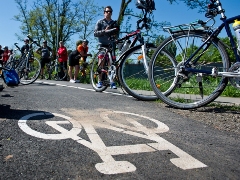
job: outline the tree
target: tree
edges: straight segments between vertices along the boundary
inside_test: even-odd
[[[77,1],[69,0],[61,0],[61,3],[59,5],[59,0],[36,0],[30,3],[26,0],[15,0],[19,9],[19,15],[14,16],[14,19],[22,23],[20,28],[23,36],[29,34],[40,43],[44,39],[48,41],[53,48],[55,53],[60,40],[68,43],[73,35],[79,34],[80,38],[84,39],[90,36],[93,30],[93,23],[95,23],[95,18],[99,16],[100,11],[98,6],[94,4],[94,0],[81,0]],[[31,3],[31,8],[29,11],[26,7]]]
[[[192,9],[197,9],[195,8],[199,9],[199,12],[205,12],[206,10],[207,4],[211,3],[210,2],[210,0],[166,0],[170,2],[170,3],[177,2],[175,3],[180,2],[181,2],[185,3],[188,7]]]
[[[129,4],[133,1],[131,0],[122,0],[117,21],[118,23],[121,27],[121,33],[126,33],[130,31],[131,31],[132,27],[130,21],[131,23],[132,18],[135,17],[139,18],[143,15],[140,13],[134,13],[133,10],[128,8]],[[209,2],[209,0],[166,0],[169,1],[171,3],[175,3],[182,2],[186,4],[186,6],[187,6],[192,9],[198,8],[200,13],[206,10],[206,6]],[[153,21],[149,24],[151,24],[151,29],[150,27],[147,31],[146,29],[145,36],[147,36],[149,38],[155,39],[159,34],[159,29],[162,29],[163,26],[170,25],[170,23],[165,21],[159,22],[155,21],[152,17],[151,19]]]
[[[58,45],[58,41],[61,40],[65,42],[70,42],[72,36],[78,34],[81,39],[91,38],[93,33],[95,22],[96,24],[96,18],[102,14],[102,8],[97,5],[95,0],[34,0],[30,2],[27,0],[15,0],[16,3],[19,9],[19,15],[14,16],[15,20],[21,22],[22,24],[20,28],[21,30],[21,35],[18,35],[19,39],[24,39],[20,38],[28,34],[32,35],[34,39],[37,39],[39,43],[45,38],[53,48],[54,52],[56,51]],[[128,7],[132,0],[122,0],[117,21],[121,28],[121,32],[130,32],[132,28],[130,23],[131,17],[141,17],[141,13],[136,14],[130,9]],[[160,28],[169,22],[157,22],[152,19],[152,27],[144,33],[149,37],[156,38],[155,32],[159,32],[159,27]],[[181,1],[191,8],[203,7],[207,0],[166,0],[172,3]],[[157,29],[158,31],[154,31]]]

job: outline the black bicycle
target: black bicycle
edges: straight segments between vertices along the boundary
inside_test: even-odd
[[[161,43],[155,52],[151,60],[149,67],[149,76],[152,88],[158,97],[167,104],[173,107],[183,109],[189,109],[201,107],[213,101],[223,92],[229,81],[236,88],[240,89],[240,52],[237,48],[240,44],[235,43],[233,36],[230,29],[230,24],[234,23],[235,20],[240,20],[240,14],[234,17],[228,18],[226,16],[220,0],[212,0],[208,7],[208,12],[204,15],[209,19],[205,21],[200,20],[194,23],[188,24],[184,24],[172,27],[165,27],[166,31],[170,33],[170,36]],[[230,47],[225,44],[217,37],[224,28],[225,29],[230,41]],[[223,22],[219,27],[214,28],[215,21],[214,19],[219,13]],[[228,49],[234,52],[233,62],[231,62],[226,49]]]
[[[49,62],[50,63],[46,63],[46,68],[44,70],[44,75],[45,79],[49,80],[53,80],[60,81],[67,79],[67,76],[68,72],[67,68],[63,66],[63,65],[58,62],[58,58],[54,60]]]
[[[5,67],[9,68],[13,68],[18,74],[20,79],[20,83],[24,85],[27,85],[32,83],[35,81],[36,81],[40,74],[41,66],[39,59],[38,60],[35,56],[34,58],[33,48],[34,50],[33,46],[34,44],[38,46],[41,46],[28,35],[27,37],[29,38],[30,42],[29,46],[29,50],[24,52],[20,57],[17,57],[14,53],[13,56],[5,65]],[[14,43],[14,44],[19,51],[21,52],[21,50],[17,43]]]

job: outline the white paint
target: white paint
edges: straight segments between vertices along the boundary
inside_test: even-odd
[[[175,154],[177,157],[169,160],[176,166],[184,170],[189,169],[207,167],[206,165],[194,158],[171,143],[167,141],[158,135],[159,133],[163,133],[169,130],[168,126],[158,120],[137,114],[119,111],[101,110],[100,113],[100,120],[91,124],[92,121],[82,120],[81,122],[81,118],[77,121],[69,117],[60,114],[54,113],[52,115],[66,119],[66,121],[46,121],[46,124],[57,130],[60,134],[45,134],[34,130],[30,128],[27,124],[27,120],[35,116],[44,115],[49,115],[51,114],[37,113],[28,115],[21,118],[18,123],[20,128],[25,132],[30,135],[34,136],[38,138],[56,140],[69,138],[74,140],[80,144],[85,146],[94,151],[99,155],[103,162],[101,163],[97,163],[95,166],[98,171],[104,174],[116,174],[129,172],[133,172],[137,169],[134,165],[127,161],[117,161],[112,157],[115,155],[126,154],[141,153],[145,153],[164,150],[168,150]],[[96,127],[108,129],[114,131],[149,140],[153,141],[156,143],[139,144],[119,146],[111,146],[107,147],[100,137],[96,131]],[[111,114],[128,115],[135,117],[133,118],[127,117],[125,120],[132,125],[131,126],[117,122],[109,118]],[[136,120],[141,119],[139,118],[151,121],[156,124],[155,128],[148,128],[143,125]],[[83,127],[85,131],[91,141],[87,141],[78,136]],[[68,124],[71,122],[73,127],[71,130],[66,130],[58,124]],[[93,118],[94,116],[88,116]]]
[[[57,140],[70,138],[78,140],[78,139],[82,139],[79,137],[77,138],[72,135],[76,135],[80,133],[82,129],[80,124],[76,121],[69,117],[55,113],[51,114],[52,113],[35,113],[33,114],[27,115],[21,118],[18,122],[19,127],[26,133],[30,135],[38,138],[47,139]],[[69,120],[67,121],[46,121],[46,125],[47,124],[60,132],[62,133],[60,134],[45,134],[34,130],[30,128],[27,124],[27,120],[33,117],[38,116],[43,116],[46,115],[52,115],[63,118]],[[70,131],[68,131],[57,124],[68,124],[72,123],[73,127]]]

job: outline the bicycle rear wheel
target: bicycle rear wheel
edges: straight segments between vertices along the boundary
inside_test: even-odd
[[[104,58],[108,56],[107,53],[107,49],[105,48],[100,48],[100,49],[93,59],[92,58],[92,63],[90,76],[91,82],[93,89],[97,92],[101,92],[107,89],[108,85],[109,85],[109,81],[107,75],[107,73],[102,72],[102,68],[103,69],[107,72],[108,71],[107,67],[108,68],[106,64],[104,67],[100,67],[99,62],[97,61],[101,60],[100,57]],[[101,88],[98,88],[97,85],[99,81],[99,76],[102,76],[101,82],[102,80],[103,84]]]
[[[174,39],[170,37],[164,40],[159,46],[152,57],[149,67],[149,76],[151,85],[154,91],[159,98],[160,99],[167,104],[173,107],[183,109],[191,109],[203,106],[213,101],[222,93],[228,82],[228,78],[220,77],[214,77],[210,74],[198,73],[196,70],[200,70],[211,71],[213,67],[217,67],[219,71],[227,71],[229,67],[229,58],[224,46],[219,39],[211,39],[207,44],[202,47],[200,51],[193,56],[193,54],[203,43],[207,39],[207,34],[202,31],[194,31],[190,32],[181,32],[173,35]],[[190,63],[186,65],[183,64],[191,55],[193,57]],[[187,68],[195,69],[195,72],[186,71]]]
[[[36,58],[34,58],[28,61],[27,69],[26,67],[19,69],[17,69],[18,74],[20,79],[20,83],[24,85],[27,85],[32,83],[37,80],[37,77],[38,79],[40,73],[41,67],[40,61]]]
[[[119,81],[122,86],[127,93],[135,98],[139,99],[140,100],[148,100],[146,101],[154,100],[158,99],[158,98],[152,89],[148,77],[148,73],[144,67],[142,47],[141,45],[138,45],[134,47],[125,52],[120,64],[118,71],[118,75]],[[146,48],[146,58],[148,62],[149,62],[153,53],[156,48],[153,44],[149,44]]]

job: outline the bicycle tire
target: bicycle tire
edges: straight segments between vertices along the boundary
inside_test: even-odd
[[[101,92],[105,90],[106,90],[109,85],[109,82],[107,78],[107,74],[103,73],[104,76],[105,74],[105,76],[102,81],[103,81],[103,86],[100,88],[97,87],[97,84],[99,80],[100,71],[99,73],[100,68],[99,70],[98,59],[99,55],[101,54],[105,57],[107,52],[109,51],[105,48],[103,47],[99,49],[99,50],[92,60],[92,63],[90,76],[91,84],[93,88],[96,92]],[[104,68],[108,68],[106,67],[108,66],[104,67]],[[106,70],[107,72],[107,69]]]
[[[169,37],[160,44],[153,55],[149,67],[149,76],[151,85],[158,98],[170,106],[180,109],[192,109],[201,107],[210,103],[216,99],[223,91],[227,85],[229,79],[225,77],[214,77],[210,74],[204,74],[193,72],[188,72],[180,71],[184,65],[185,60],[189,58],[196,49],[201,46],[208,36],[205,31],[198,31],[184,32],[184,31],[173,35],[173,38]],[[210,44],[202,47],[201,51],[194,56],[196,62],[192,61],[192,64],[189,64],[189,67],[198,69],[211,71],[213,67],[218,67],[219,71],[228,71],[230,63],[228,55],[222,42],[217,38],[213,38],[209,40]],[[170,52],[171,56],[168,55]]]
[[[28,85],[31,84],[36,81],[40,74],[41,69],[41,65],[39,60],[37,58],[33,58],[32,60],[28,62],[28,66],[30,67],[26,68],[22,68],[17,70],[20,80],[20,83],[24,85]]]
[[[142,52],[142,45],[138,45],[133,47],[125,52],[122,59],[121,60],[118,70],[118,75],[119,81],[122,86],[127,93],[135,98],[139,100],[148,101],[152,101],[158,99],[158,98],[152,89],[148,78],[148,72],[145,71]],[[147,51],[146,55],[148,63],[150,60],[150,56],[152,55],[156,48],[153,44],[147,44]]]

